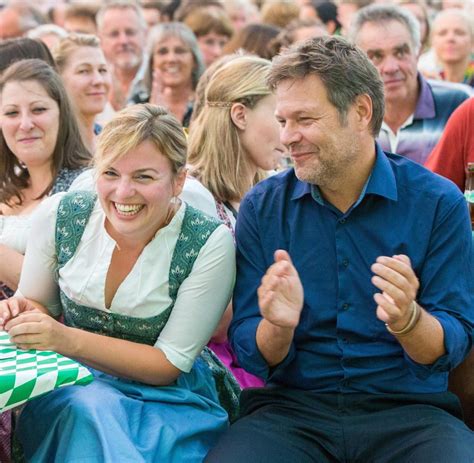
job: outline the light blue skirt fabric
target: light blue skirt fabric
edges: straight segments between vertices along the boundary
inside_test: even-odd
[[[204,457],[228,425],[227,413],[219,404],[213,378],[206,364],[198,357],[191,372],[181,374],[174,386],[155,387],[120,379],[92,369],[95,380],[87,386],[70,386],[56,390],[28,403],[21,413],[16,432],[28,462],[85,462],[90,463],[123,462],[197,463],[203,461]]]

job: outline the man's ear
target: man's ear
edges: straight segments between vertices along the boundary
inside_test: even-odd
[[[372,100],[368,94],[362,94],[357,96],[354,103],[354,107],[357,120],[359,127],[363,130],[370,126],[372,120],[373,112],[373,107]]]
[[[247,123],[247,110],[246,106],[241,103],[233,103],[230,112],[230,114],[232,121],[237,128],[241,130],[245,130]]]

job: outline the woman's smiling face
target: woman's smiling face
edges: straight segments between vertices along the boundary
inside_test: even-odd
[[[108,230],[114,239],[122,237],[128,240],[132,239],[144,244],[148,243],[155,235],[157,231],[165,225],[172,206],[171,199],[180,194],[185,178],[185,172],[175,174],[169,159],[163,155],[151,141],[147,140],[114,162],[100,173],[97,182],[97,189],[100,202],[107,218]]]
[[[153,61],[153,70],[154,78],[164,87],[187,86],[192,87],[192,73],[195,66],[194,57],[191,50],[179,37],[173,36],[168,36],[157,43],[154,50]]]
[[[31,167],[52,163],[52,157],[58,135],[60,114],[57,102],[49,96],[47,92],[40,83],[34,80],[26,81],[10,81],[4,87],[0,97],[0,124],[6,144],[22,164]]]

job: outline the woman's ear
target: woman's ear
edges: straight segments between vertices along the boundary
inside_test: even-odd
[[[173,190],[173,194],[176,198],[177,197],[181,194],[186,179],[187,173],[187,168],[183,166],[176,175],[174,181]]]
[[[232,121],[237,128],[241,130],[245,130],[247,123],[247,110],[246,106],[241,103],[233,103],[231,107],[230,114]]]

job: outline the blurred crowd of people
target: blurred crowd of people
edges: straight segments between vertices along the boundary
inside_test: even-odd
[[[0,0],[0,299],[7,300],[17,291],[35,210],[46,212],[44,203],[54,210],[61,206],[47,198],[59,192],[97,191],[101,202],[111,178],[125,178],[147,155],[138,148],[153,142],[171,163],[165,170],[171,186],[156,196],[166,207],[162,218],[154,223],[155,231],[169,226],[176,219],[186,225],[188,219],[180,205],[182,201],[224,223],[227,235],[218,227],[210,224],[209,233],[217,248],[195,267],[215,278],[233,264],[232,255],[237,217],[242,199],[258,182],[293,165],[286,143],[281,142],[279,129],[283,123],[275,118],[276,98],[267,80],[272,60],[292,47],[316,37],[340,36],[361,49],[376,68],[384,86],[380,128],[374,136],[382,150],[400,155],[449,178],[464,192],[467,164],[474,161],[474,18],[474,0],[166,0],[52,1]],[[241,388],[262,386],[262,378],[242,369],[226,337],[233,310],[231,292],[235,271],[230,271],[210,288],[218,300],[215,311],[205,327],[192,320],[180,326],[173,318],[159,347],[167,355],[167,362],[144,351],[149,363],[156,360],[167,372],[166,380],[140,375],[136,370],[116,368],[110,358],[84,357],[94,368],[150,384],[168,384],[176,379],[178,369],[190,375],[192,363],[205,344],[232,373]],[[111,267],[118,269],[112,287],[104,272],[103,283],[109,292],[105,310],[111,308],[115,292],[129,271],[148,241],[136,232],[143,245],[124,260],[112,256]],[[31,289],[31,273],[39,268],[28,261],[30,277],[24,278],[20,293],[45,305],[56,289],[52,272],[47,283],[52,288],[48,294]],[[10,461],[11,414],[5,413],[0,416],[0,461]],[[43,426],[36,443],[22,442],[27,454],[48,458],[53,450],[44,447],[49,430]],[[163,300],[178,313],[191,300],[160,292],[156,300]],[[106,230],[126,250],[128,234],[117,226],[113,235],[99,220],[94,233],[101,236]],[[215,397],[201,391],[203,378],[196,375],[181,387],[215,402]],[[221,432],[224,411],[216,408],[209,412],[221,421],[200,430],[205,435]],[[72,300],[97,289],[70,285],[65,294]],[[183,446],[175,458],[191,452],[203,456],[211,444],[203,439],[200,449]],[[74,264],[77,270],[97,253],[113,253],[104,245]],[[123,216],[139,213],[125,203],[116,207]],[[92,306],[102,304],[103,292],[87,298]],[[166,254],[167,269],[181,256]],[[209,305],[210,298],[196,291],[196,300]],[[175,336],[189,336],[192,341],[173,344]],[[132,162],[124,145],[137,151],[138,157]],[[152,119],[165,119],[163,130],[153,126]],[[158,166],[141,185],[160,174]],[[114,225],[111,214],[102,204],[104,215]],[[119,145],[115,156],[106,143]],[[210,271],[212,258],[221,263]],[[139,302],[154,291],[137,295]],[[349,73],[340,78],[351,82]],[[186,139],[179,138],[182,126]],[[168,272],[160,276],[168,282]],[[195,420],[206,420],[196,413]],[[125,445],[118,452],[130,451]],[[183,400],[191,408],[192,400]],[[51,429],[61,424],[49,423]]]

